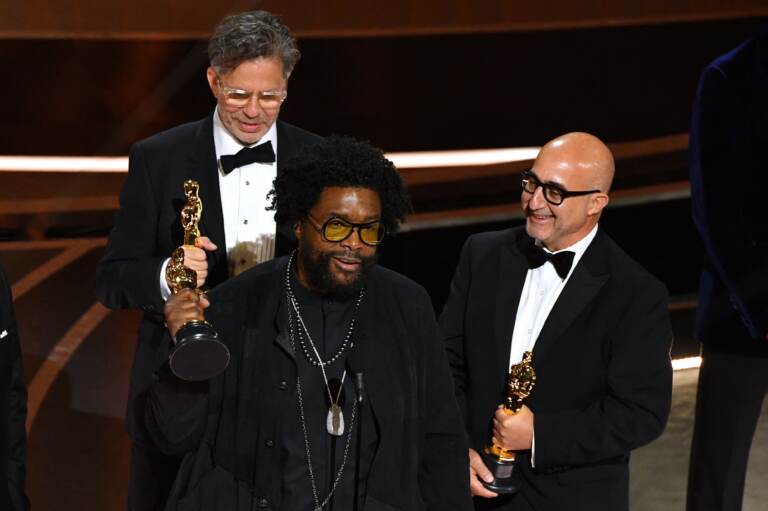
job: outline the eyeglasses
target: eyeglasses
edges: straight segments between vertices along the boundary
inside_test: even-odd
[[[321,226],[309,213],[307,216],[315,228],[321,233],[322,237],[325,241],[337,243],[343,241],[349,237],[356,228],[360,239],[365,245],[376,246],[382,242],[386,233],[386,229],[384,225],[380,220],[364,223],[353,223],[336,216],[330,218]]]
[[[225,105],[238,108],[246,107],[251,100],[252,96],[256,95],[257,101],[261,108],[265,110],[274,110],[278,109],[287,97],[287,91],[260,91],[255,93],[241,89],[228,87],[223,85],[220,78],[217,78],[219,89],[224,97]]]
[[[574,196],[580,196],[602,192],[597,189],[582,191],[570,191],[565,189],[557,184],[541,182],[535,174],[530,170],[522,173],[522,190],[533,195],[538,187],[542,188],[544,197],[547,202],[553,205],[560,205],[566,198]]]

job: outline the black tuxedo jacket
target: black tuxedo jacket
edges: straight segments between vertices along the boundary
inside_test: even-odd
[[[296,370],[294,354],[287,332],[284,287],[287,258],[280,258],[254,267],[212,291],[206,317],[217,326],[233,357],[226,371],[210,381],[210,387],[180,382],[167,372],[153,387],[148,398],[147,426],[157,444],[169,455],[191,452],[184,461],[167,509],[203,510],[251,510],[254,501],[272,509],[279,509],[284,453],[281,447],[281,421],[295,413]],[[403,276],[376,265],[368,276],[366,294],[360,306],[354,341],[363,363],[364,390],[380,437],[367,482],[366,510],[471,510],[468,483],[467,447],[453,392],[450,372],[427,291]]]
[[[689,149],[693,217],[705,247],[705,262],[700,284],[696,329],[699,340],[720,351],[750,351],[761,348],[762,353],[768,353],[768,219],[765,210],[765,198],[768,182],[768,30],[719,58],[706,68],[702,74],[694,107]]]
[[[666,288],[631,259],[603,231],[599,231],[570,277],[544,325],[533,350],[533,363],[538,380],[526,403],[534,413],[535,469],[529,451],[519,454],[515,475],[522,485],[519,495],[477,500],[478,507],[492,509],[555,511],[603,510],[618,511],[628,509],[628,463],[630,451],[660,436],[669,414],[671,394],[671,367],[669,353],[672,336],[667,309]],[[530,240],[523,227],[475,235],[467,239],[440,322],[454,375],[455,387],[471,447],[479,452],[490,441],[492,415],[504,398],[512,334],[520,296],[528,268],[522,247]]]
[[[0,509],[12,511],[24,511],[30,508],[24,489],[26,470],[26,438],[25,425],[27,406],[27,394],[24,382],[22,367],[22,360],[10,288],[4,273],[0,270],[0,388]]]
[[[193,178],[199,182],[203,212],[200,226],[201,234],[210,238],[219,248],[209,256],[209,273],[206,284],[212,288],[229,278],[217,163],[213,136],[213,114],[201,120],[178,126],[137,143],[130,150],[128,176],[120,194],[120,205],[104,256],[97,269],[97,293],[100,301],[109,308],[142,309],[145,313],[139,332],[139,340],[133,366],[128,415],[129,432],[135,433],[131,402],[150,385],[154,371],[168,356],[168,340],[162,314],[164,305],[159,288],[160,269],[163,261],[183,242],[183,229],[180,222],[180,211],[184,204],[183,181]],[[278,120],[277,127],[277,172],[285,161],[302,147],[317,142],[321,137]],[[278,232],[277,251],[286,251],[291,243]]]

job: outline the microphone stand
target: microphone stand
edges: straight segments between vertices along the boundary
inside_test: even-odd
[[[354,491],[354,499],[353,510],[358,511],[360,504],[360,473],[361,457],[364,402],[363,372],[354,374],[357,393],[357,399],[359,411],[358,416],[358,426],[356,438],[356,459],[355,468]]]
[[[331,475],[328,479],[329,485],[329,492],[333,490],[334,476],[336,472],[336,463],[335,459],[336,451],[336,440],[337,440],[335,436],[331,436],[330,460],[330,469],[327,473]],[[334,497],[331,493],[327,506],[328,511],[333,511],[334,503]]]

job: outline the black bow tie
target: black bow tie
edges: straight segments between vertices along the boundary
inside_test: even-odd
[[[275,162],[275,154],[270,141],[251,148],[244,148],[233,155],[224,155],[220,157],[220,161],[222,172],[226,175],[230,173],[233,169],[257,162],[262,163],[270,163]]]
[[[575,253],[570,251],[564,251],[553,254],[545,251],[531,240],[526,249],[526,257],[531,269],[537,268],[548,262],[553,265],[558,275],[561,279],[565,279],[570,271]]]

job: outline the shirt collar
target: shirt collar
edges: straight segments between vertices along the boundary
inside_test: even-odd
[[[571,273],[597,234],[598,227],[597,223],[588,234],[580,240],[570,246],[554,252],[550,251],[542,246],[542,249],[549,253],[553,254],[565,251],[569,251],[574,252],[574,255]]]
[[[589,233],[571,246],[557,251],[558,252],[551,252],[544,247],[541,247],[551,254],[556,254],[565,251],[573,252],[573,264],[571,264],[571,269],[570,273],[573,273],[573,270],[579,262],[584,253],[597,235],[597,224],[596,224]]]

